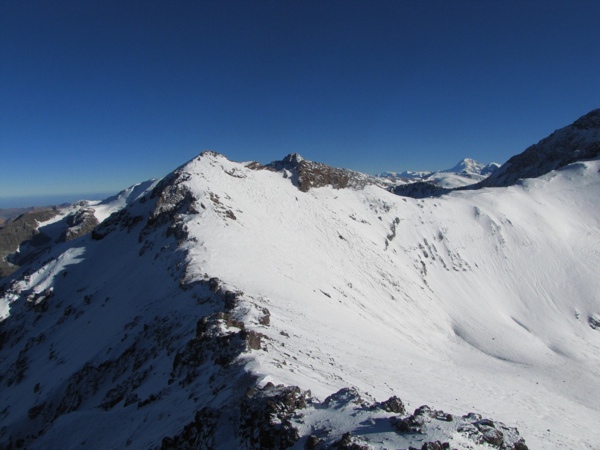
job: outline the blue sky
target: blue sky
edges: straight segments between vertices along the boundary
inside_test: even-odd
[[[600,45],[600,1],[407,1],[290,1],[282,0],[206,1],[63,1],[0,0],[0,207],[46,195],[55,198],[114,192],[144,179],[161,177],[207,148],[220,152],[234,160],[269,162],[295,151],[312,160],[371,173],[387,170],[432,170],[450,167],[464,157],[501,162],[600,105]]]

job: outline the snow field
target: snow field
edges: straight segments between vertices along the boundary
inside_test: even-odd
[[[581,163],[515,187],[456,193],[437,199],[414,200],[396,197],[374,186],[358,191],[321,188],[302,193],[279,173],[249,170],[216,155],[192,162],[187,170],[197,174],[188,185],[206,208],[188,219],[189,230],[199,244],[189,243],[190,272],[211,274],[244,291],[247,296],[264,305],[271,311],[271,327],[259,329],[271,338],[269,352],[254,354],[248,369],[263,376],[264,382],[295,384],[322,398],[344,386],[355,386],[381,400],[395,394],[414,407],[425,404],[446,410],[479,412],[518,426],[531,448],[592,448],[597,437],[593,424],[599,417],[599,334],[587,325],[587,316],[600,308],[597,295],[600,290],[598,225],[599,161]],[[237,220],[228,219],[221,210],[233,210]],[[220,206],[210,199],[218,195]]]

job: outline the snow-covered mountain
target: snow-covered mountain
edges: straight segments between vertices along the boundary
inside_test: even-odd
[[[499,164],[494,162],[487,164],[483,164],[469,158],[465,158],[458,163],[452,168],[441,172],[460,174],[468,176],[480,176],[485,177],[496,171],[500,166]]]
[[[531,146],[521,153],[509,159],[498,171],[475,187],[496,187],[513,185],[521,179],[534,178],[577,161],[600,157],[600,109],[596,109],[578,119],[572,124],[556,131],[536,144]]]
[[[469,158],[465,158],[449,169],[434,172],[428,171],[405,171],[400,173],[394,172],[383,172],[377,176],[391,181],[394,186],[401,186],[414,183],[426,183],[433,186],[445,189],[450,189],[474,184],[485,179],[500,167],[498,163],[483,164]]]
[[[401,173],[391,172],[385,172],[378,175],[380,185],[385,187],[389,190],[397,195],[419,199],[443,195],[450,190],[464,188],[475,185],[488,177],[501,166],[496,163],[492,163],[485,165],[469,158],[465,158],[449,169],[434,172],[422,171],[406,171]]]
[[[55,243],[73,240],[88,233],[111,214],[120,210],[154,187],[156,180],[150,180],[130,187],[113,196],[101,201],[94,201],[82,200],[70,205],[66,205],[32,209],[24,212],[16,217],[9,220],[0,230],[0,278],[7,275],[34,260],[43,257]]]
[[[533,179],[503,188],[454,191],[438,198],[416,199],[397,196],[377,185],[371,177],[290,156],[268,165],[238,163],[207,151],[151,186],[146,186],[87,235],[54,244],[45,255],[0,282],[0,417],[0,448],[62,448],[416,448],[591,449],[597,447],[600,415],[600,281],[600,159],[578,160]]]

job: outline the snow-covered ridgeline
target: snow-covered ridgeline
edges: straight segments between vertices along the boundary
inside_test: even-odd
[[[599,399],[593,387],[598,385],[600,334],[588,322],[600,309],[597,296],[600,286],[595,269],[600,264],[598,194],[600,161],[582,162],[508,189],[458,192],[436,199],[403,199],[371,184],[359,190],[322,187],[299,191],[289,173],[254,169],[207,152],[165,179],[152,196],[149,190],[97,228],[93,236],[56,248],[53,256],[64,256],[11,285],[4,297],[16,301],[3,329],[21,330],[5,341],[14,351],[1,359],[6,387],[2,392],[4,432],[23,436],[45,427],[44,435],[30,439],[31,449],[65,445],[64,430],[83,430],[69,435],[68,445],[76,446],[91,438],[96,445],[147,448],[179,432],[201,407],[206,420],[216,415],[205,407],[219,408],[249,383],[218,357],[211,366],[203,348],[226,360],[238,339],[251,350],[237,360],[262,387],[270,383],[300,386],[322,400],[343,387],[354,386],[380,400],[398,394],[412,410],[425,403],[452,413],[476,412],[518,426],[531,448],[594,448]],[[394,432],[374,433],[361,436],[372,447],[419,446],[420,436]],[[360,430],[361,425],[340,417],[310,407],[300,428],[328,421],[337,423],[334,433]],[[474,444],[452,428],[443,437],[458,449]],[[223,441],[221,447],[234,449],[237,441]]]
[[[189,244],[189,273],[209,273],[237,286],[271,311],[270,352],[257,354],[250,367],[269,381],[296,384],[322,397],[343,386],[353,385],[380,398],[396,393],[415,405],[430,403],[445,408],[478,409],[508,422],[517,421],[531,443],[556,446],[591,445],[591,436],[585,436],[580,423],[598,415],[598,399],[589,391],[597,382],[599,336],[587,321],[599,308],[597,294],[600,284],[595,269],[600,261],[597,197],[599,161],[580,163],[504,191],[457,192],[443,198],[419,201],[392,196],[371,185],[360,191],[319,188],[302,194],[278,173],[246,170],[220,156],[212,156],[194,161],[187,169],[194,174],[187,186],[206,208],[185,220],[194,242]]]

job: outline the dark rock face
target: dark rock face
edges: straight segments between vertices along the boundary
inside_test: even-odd
[[[38,228],[39,222],[47,221],[57,215],[59,211],[57,208],[48,208],[24,213],[13,219],[6,222],[0,230],[0,277],[7,276],[16,270],[19,266],[25,262],[28,254],[14,255],[10,259],[9,256],[15,253],[20,246],[24,244],[24,248],[30,248],[32,254],[36,254],[38,250],[41,250],[50,240],[47,236],[39,232]]]
[[[189,384],[199,375],[201,366],[210,361],[219,366],[226,366],[232,363],[241,353],[253,350],[261,350],[263,335],[252,330],[246,330],[243,323],[232,318],[229,313],[220,312],[201,318],[198,322],[196,330],[196,336],[189,341],[182,350],[177,353],[173,362],[172,380],[181,379],[180,384],[185,385]]]
[[[364,174],[345,169],[336,168],[320,163],[305,160],[299,155],[295,153],[286,156],[283,160],[273,162],[267,165],[258,167],[285,173],[286,177],[289,172],[291,180],[298,188],[301,192],[306,192],[312,188],[317,188],[327,186],[331,186],[336,189],[350,188],[355,189],[361,189],[370,184],[376,184],[375,178]],[[257,168],[253,165],[248,168]]]
[[[573,128],[580,130],[600,129],[600,109],[596,109],[576,120],[572,125]]]
[[[133,216],[125,209],[123,209],[113,214],[92,230],[91,237],[94,240],[100,240],[115,230],[125,230],[129,231],[144,219],[140,216]]]
[[[529,147],[522,153],[511,158],[487,179],[469,188],[498,187],[513,185],[521,179],[538,177],[553,170],[559,169],[573,162],[600,157],[600,109],[596,109],[577,120],[572,124],[556,131],[538,143]]]
[[[293,424],[291,420],[296,410],[305,408],[311,402],[310,391],[302,391],[298,386],[275,386],[271,383],[267,383],[262,389],[251,390],[240,406],[240,433],[242,438],[250,444],[250,448],[265,449],[284,449],[292,446],[300,437],[298,430]]]
[[[374,405],[377,408],[384,410],[384,411],[396,413],[402,415],[406,414],[405,406],[401,399],[396,396],[394,396],[383,402],[379,402]]]
[[[94,210],[90,208],[85,208],[79,210],[74,214],[67,217],[67,225],[68,227],[63,234],[62,239],[64,241],[68,241],[73,240],[86,234],[93,230],[99,223],[94,214]]]

